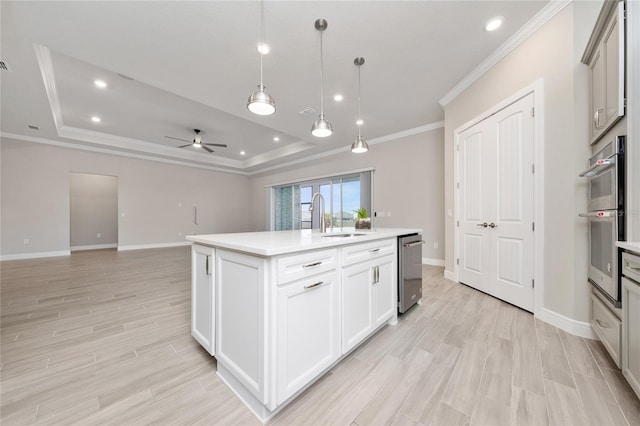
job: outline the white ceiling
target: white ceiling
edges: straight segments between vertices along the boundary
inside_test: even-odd
[[[259,2],[251,1],[33,2],[0,1],[2,27],[1,58],[12,70],[1,74],[2,135],[20,135],[25,139],[52,141],[140,154],[200,166],[250,174],[350,145],[357,133],[357,68],[352,62],[357,55],[366,58],[362,70],[363,137],[370,140],[443,120],[443,111],[437,101],[545,6],[544,1],[282,1],[265,1],[266,37],[272,52],[264,58],[264,83],[279,108],[273,116],[257,116],[246,110],[246,100],[259,82]],[[330,138],[318,139],[309,134],[320,107],[319,35],[313,24],[319,16],[328,20],[328,29],[323,33],[325,72],[325,114],[336,130]],[[167,135],[191,140],[193,127],[202,129],[204,142],[228,144],[209,155],[194,148],[176,149],[182,142],[166,139]],[[484,32],[484,23],[496,14],[506,17],[504,27],[493,33]],[[98,77],[108,82],[107,90],[99,90],[92,83]],[[307,117],[298,113],[308,106],[317,111]],[[333,100],[334,93],[342,93],[345,99],[340,104]],[[91,123],[93,114],[102,117],[102,123]],[[37,125],[40,130],[30,130],[26,125]]]

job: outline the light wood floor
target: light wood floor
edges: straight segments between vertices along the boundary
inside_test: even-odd
[[[32,424],[175,424],[260,424],[215,374],[216,362],[190,337],[190,248],[176,248],[125,252],[108,251],[78,252],[69,257],[5,262],[1,263],[1,299],[0,420],[3,425]],[[575,337],[534,319],[531,315],[470,288],[444,280],[442,268],[424,267],[424,303],[402,317],[398,325],[386,327],[337,366],[272,420],[273,424],[309,425],[313,424],[358,425],[399,424],[403,425],[460,424],[503,425],[613,425],[640,424],[640,403],[598,342]]]

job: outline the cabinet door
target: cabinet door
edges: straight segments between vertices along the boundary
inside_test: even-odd
[[[590,85],[591,107],[590,111],[591,133],[592,139],[598,135],[604,127],[606,114],[605,113],[605,67],[603,50],[601,46],[595,53],[589,66],[590,70]]]
[[[277,404],[281,404],[322,372],[340,357],[340,298],[337,271],[302,280],[277,289]]]
[[[373,287],[373,299],[374,307],[373,311],[374,315],[373,324],[374,328],[389,320],[394,314],[397,308],[397,277],[395,265],[396,263],[396,256],[388,256],[375,262],[375,273]]]
[[[342,353],[346,353],[354,347],[367,336],[373,330],[373,272],[374,270],[372,261],[355,265],[342,269]]]
[[[215,249],[194,244],[192,247],[192,291],[191,334],[211,355],[215,355],[214,320],[215,293],[213,283],[213,257]]]
[[[604,77],[605,85],[605,104],[606,112],[604,128],[606,129],[620,117],[624,115],[624,3],[619,1],[617,11],[613,14],[604,34],[602,44],[602,49],[605,59],[605,73]]]
[[[623,331],[622,370],[623,374],[639,398],[640,396],[640,285],[635,283],[623,277],[622,283],[623,319]]]

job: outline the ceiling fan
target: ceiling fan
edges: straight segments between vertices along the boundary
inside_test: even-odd
[[[165,136],[165,138],[173,139],[186,142],[190,142],[185,145],[179,146],[176,148],[184,148],[192,146],[196,148],[202,148],[211,154],[215,151],[207,147],[210,146],[222,147],[226,148],[227,146],[226,144],[204,143],[202,142],[199,129],[192,129],[195,133],[195,137],[192,141],[184,140],[186,139],[177,138],[169,136]]]

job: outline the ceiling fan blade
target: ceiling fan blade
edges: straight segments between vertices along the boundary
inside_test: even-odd
[[[202,148],[206,150],[207,152],[211,153],[215,152],[214,151],[203,145]]]
[[[167,138],[181,141],[186,142],[193,142],[188,140],[172,137],[170,136],[165,136],[165,138]]]
[[[226,148],[227,146],[226,144],[222,144],[208,143],[202,143],[202,145],[214,146],[218,147],[222,147]]]
[[[188,144],[176,147],[179,148],[183,148],[194,145],[191,143]]]

